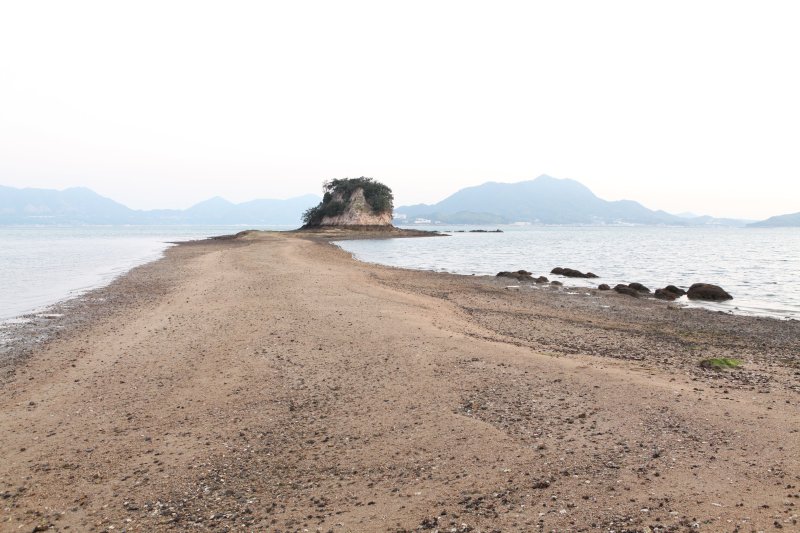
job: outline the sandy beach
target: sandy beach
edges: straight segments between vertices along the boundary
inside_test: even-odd
[[[92,292],[3,353],[0,368],[0,531],[458,531],[800,531],[800,322],[736,316],[594,290],[533,287],[506,279],[408,271],[357,262],[319,235],[254,233],[235,238],[189,243],[171,248],[163,259],[138,268],[103,289]],[[700,361],[714,356],[741,359],[742,368],[718,371],[701,368]]]

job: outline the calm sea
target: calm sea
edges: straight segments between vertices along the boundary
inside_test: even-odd
[[[480,275],[523,268],[534,273],[548,275],[553,266],[561,266],[594,272],[602,277],[596,280],[565,280],[568,285],[583,286],[638,281],[653,289],[670,283],[685,287],[697,281],[719,284],[734,295],[735,300],[711,307],[728,311],[800,319],[800,229],[667,228],[629,227],[531,227],[502,227],[504,233],[452,233],[445,238],[350,241],[337,243],[361,260],[407,268]],[[19,320],[22,315],[39,312],[48,305],[106,284],[133,267],[159,258],[170,243],[238,232],[240,226],[93,226],[69,227],[20,226],[0,228],[0,323]]]
[[[14,226],[0,228],[0,322],[15,320],[21,315],[39,311],[46,306],[103,285],[136,266],[159,258],[171,242],[184,241],[237,232],[245,228],[234,226],[81,226],[75,227]]]
[[[502,233],[449,233],[449,237],[422,239],[398,239],[367,241],[344,241],[337,244],[360,260],[406,268],[466,274],[493,275],[499,271],[523,269],[563,281],[569,286],[596,286],[600,283],[610,284],[640,282],[653,289],[672,284],[685,288],[698,281],[722,285],[735,299],[726,303],[703,305],[714,309],[738,313],[800,319],[800,228],[756,229],[734,228],[610,227],[555,227],[543,226],[511,227],[505,226]],[[597,273],[601,278],[592,280],[564,279],[548,274],[556,265]],[[467,230],[477,228],[416,227],[420,229]],[[693,305],[683,297],[680,301]]]

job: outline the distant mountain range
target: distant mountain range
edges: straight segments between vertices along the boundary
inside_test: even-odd
[[[648,209],[637,202],[628,200],[608,201],[599,198],[588,188],[576,181],[568,179],[558,179],[544,175],[532,180],[515,183],[503,183],[489,182],[478,186],[466,188],[433,205],[421,204],[396,208],[395,213],[409,222],[419,219],[455,224],[499,224],[520,222],[546,224],[627,224],[693,226],[720,225],[729,226],[744,226],[749,221],[701,216],[686,217]]]
[[[85,188],[72,188],[61,191],[55,190],[27,188],[22,189],[0,186],[0,225],[27,224],[97,224],[107,225],[124,224],[146,225],[167,224],[216,225],[301,225],[301,215],[305,210],[318,204],[322,198],[314,194],[285,200],[264,199],[235,204],[219,197],[204,201],[186,210],[134,210]]]
[[[699,216],[689,213],[675,215],[662,211],[653,211],[632,200],[607,201],[597,197],[585,186],[574,180],[557,179],[544,175],[532,180],[515,183],[489,183],[460,190],[442,201],[432,205],[420,204],[395,208],[395,224],[407,224],[419,219],[450,224],[502,224],[519,222],[537,224],[629,224],[646,225],[759,227],[800,226],[800,213],[778,216],[760,222]],[[46,189],[0,187],[0,225],[31,224],[126,224],[147,225],[166,224],[211,225],[249,225],[253,226],[286,225],[300,226],[302,212],[320,203],[321,197],[311,194],[285,200],[264,199],[235,204],[217,196],[184,210],[134,210],[85,188],[72,188],[61,191]]]
[[[764,228],[775,227],[800,227],[800,212],[797,213],[775,216],[760,222],[749,224],[748,227],[760,227]]]

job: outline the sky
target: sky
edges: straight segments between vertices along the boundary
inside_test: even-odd
[[[284,198],[320,192],[324,179],[370,175],[393,188],[397,205],[436,202],[461,188],[489,181],[516,182],[544,175],[578,180],[606,200],[634,199],[653,209],[756,219],[800,210],[800,3],[789,1],[555,2],[455,1],[351,2],[185,1],[87,2],[0,2],[0,185],[60,189],[83,185],[134,208],[183,208],[218,194],[234,202],[258,198]]]

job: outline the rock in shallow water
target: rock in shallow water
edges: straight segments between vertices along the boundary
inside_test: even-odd
[[[677,287],[674,285],[667,285],[663,290],[677,294],[681,296],[686,294],[686,291]]]
[[[649,288],[640,283],[636,282],[628,284],[630,288],[640,292],[650,293],[651,292]]]
[[[670,301],[675,300],[678,296],[671,292],[664,289],[657,289],[654,293],[655,298]]]
[[[524,270],[519,270],[514,272],[503,271],[496,274],[496,277],[506,277],[515,279],[521,281],[528,280],[532,280],[532,274]]]
[[[686,294],[686,291],[677,287],[673,285],[668,285],[668,286],[655,290],[654,296],[659,299],[671,301],[677,299],[677,298]]]
[[[734,297],[717,285],[702,283],[697,283],[692,285],[687,293],[688,298],[692,299],[710,301],[724,301],[732,299]]]
[[[592,272],[584,273],[574,269],[561,267],[557,267],[551,270],[551,274],[562,275],[566,277],[581,278],[597,278],[598,276]]]

